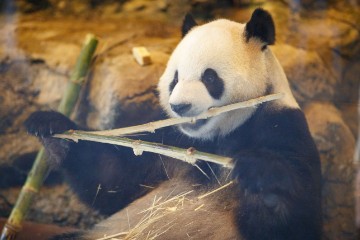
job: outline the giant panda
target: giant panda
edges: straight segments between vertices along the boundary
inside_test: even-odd
[[[233,158],[234,168],[230,171],[215,164],[199,161],[194,165],[148,153],[135,157],[131,149],[84,141],[78,143],[52,138],[51,135],[71,129],[84,129],[56,111],[39,111],[31,114],[25,123],[28,132],[39,137],[48,152],[50,165],[64,169],[69,183],[82,201],[110,217],[88,231],[66,234],[53,239],[96,239],[108,236],[118,239],[192,239],[305,240],[320,239],[322,230],[321,209],[321,176],[319,156],[309,131],[305,117],[293,96],[283,69],[269,47],[275,42],[275,29],[272,16],[266,11],[258,7],[253,13],[250,20],[246,24],[220,19],[199,26],[189,14],[185,17],[182,28],[182,39],[173,52],[158,85],[159,99],[162,108],[170,117],[194,117],[213,107],[221,106],[273,93],[285,93],[283,99],[265,103],[257,107],[236,110],[204,120],[158,130],[153,134],[134,138],[148,140],[186,148],[193,147],[198,150]],[[227,188],[220,188],[230,182]]]

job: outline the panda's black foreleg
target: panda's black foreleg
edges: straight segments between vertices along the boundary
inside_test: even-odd
[[[38,111],[31,114],[24,123],[24,125],[28,133],[37,136],[44,146],[49,156],[48,161],[51,167],[55,168],[61,165],[63,161],[66,157],[69,151],[71,143],[68,141],[54,138],[50,137],[54,134],[61,133],[71,129],[75,130],[78,129],[77,125],[65,116],[55,111]]]
[[[305,239],[310,240],[321,239],[321,209],[320,198],[316,180],[314,180],[311,174],[311,167],[297,159],[286,158],[283,154],[268,150],[262,149],[258,149],[253,151],[243,152],[237,158],[234,171],[240,186],[240,204],[237,214],[237,222],[242,236],[247,240],[295,240]]]
[[[145,158],[135,157],[131,149],[116,147],[112,145],[81,141],[76,143],[51,137],[53,134],[60,133],[70,129],[78,129],[77,125],[65,116],[57,112],[51,111],[39,111],[34,113],[26,120],[25,125],[29,133],[38,136],[40,140],[44,145],[49,156],[49,162],[54,167],[59,166],[65,170],[66,178],[69,183],[81,200],[105,214],[111,214],[124,207],[135,199],[149,191],[144,185],[149,186],[154,186],[163,179],[163,173],[157,172],[159,161],[152,161],[150,156],[145,156]]]

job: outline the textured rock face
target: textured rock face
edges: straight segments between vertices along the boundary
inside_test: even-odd
[[[221,9],[217,1],[188,1],[186,6],[179,1],[146,1],[138,0],[128,1],[121,9],[106,0],[106,7],[96,8],[92,14],[88,12],[88,0],[61,5],[61,1],[47,1],[55,6],[55,10],[34,13],[20,16],[0,17],[0,206],[0,216],[7,216],[19,190],[19,184],[24,180],[33,158],[40,145],[36,140],[25,133],[22,123],[31,112],[41,109],[56,109],[86,33],[92,32],[99,36],[101,43],[98,49],[98,56],[80,99],[73,117],[80,124],[99,129],[105,129],[142,123],[159,118],[162,114],[156,96],[156,85],[172,50],[180,39],[179,26],[183,13],[192,9],[201,16],[213,15],[245,22],[254,8],[248,0],[249,7]],[[358,119],[356,103],[358,97],[360,66],[360,43],[359,36],[360,8],[358,4],[351,5],[343,1],[333,1],[325,7],[319,5],[319,1],[299,1],[300,5],[293,5],[294,1],[255,1],[272,13],[277,27],[277,44],[271,47],[284,68],[295,96],[305,110],[313,136],[320,151],[323,172],[324,220],[325,239],[354,239],[353,184],[354,175],[352,162],[355,142],[358,132]],[[78,226],[89,226],[99,219],[99,215],[89,210],[78,202],[69,189],[59,180],[60,172],[50,176],[49,183],[57,185],[44,188],[29,216],[30,220]],[[146,46],[151,53],[153,65],[140,67],[131,56],[131,48],[135,46]],[[65,9],[72,9],[76,4],[85,6],[76,10],[76,18],[70,14],[64,15]],[[308,7],[319,6],[311,12]],[[232,1],[242,6],[243,1]]]
[[[295,97],[299,102],[303,103],[310,99],[313,100],[329,100],[333,99],[336,91],[335,87],[337,83],[337,79],[331,74],[331,69],[327,68],[317,52],[315,51],[298,48],[285,44],[279,44],[272,47],[275,54],[284,68],[287,76],[291,84]]]
[[[313,102],[308,105],[304,110],[309,123],[310,130],[320,152],[323,177],[323,202],[324,224],[324,239],[353,239],[354,235],[349,233],[355,233],[354,196],[354,176],[353,153],[355,145],[355,140],[350,130],[343,120],[340,112],[336,107],[329,103]]]
[[[86,227],[104,218],[103,216],[91,210],[72,196],[72,193],[68,186],[64,185],[59,185],[55,187],[44,187],[35,201],[34,200],[33,206],[29,213],[28,219],[44,223],[56,223],[62,225],[67,224],[65,225],[76,226],[82,228]],[[11,203],[14,203],[19,192],[19,188],[7,188],[0,193],[8,202],[0,202],[2,204],[8,204],[0,212],[5,215],[10,213],[11,209]]]

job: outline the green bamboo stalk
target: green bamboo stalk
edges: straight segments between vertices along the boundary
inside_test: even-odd
[[[44,148],[41,148],[28,175],[27,179],[21,191],[14,207],[2,231],[0,240],[12,240],[16,238],[17,234],[21,231],[22,223],[26,216],[32,203],[34,198],[39,191],[50,169],[46,159]],[[74,69],[72,73],[63,97],[57,110],[67,116],[70,116],[75,106],[81,89],[82,84],[84,81],[88,71],[99,40],[93,35],[89,33],[86,38]]]
[[[98,41],[93,34],[87,34],[84,45],[81,51],[76,64],[75,68],[70,77],[70,82],[69,82],[66,90],[58,108],[58,111],[62,113],[67,116],[70,116],[74,107],[75,107],[79,94],[82,84],[84,81],[89,68],[91,63],[92,57],[96,49]]]

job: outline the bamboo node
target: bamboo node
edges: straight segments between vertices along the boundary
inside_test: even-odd
[[[23,188],[24,191],[34,193],[36,194],[40,191],[35,188],[29,185],[25,185]]]
[[[17,235],[22,229],[22,227],[21,226],[17,226],[10,224],[12,223],[6,222],[5,226],[3,228],[0,239],[3,240],[15,240]]]
[[[148,129],[149,127],[148,131],[151,133],[155,133],[156,127],[154,124],[155,123],[150,122],[149,124],[148,122]]]
[[[21,226],[12,224],[13,223],[6,222],[5,227],[15,232],[20,232],[22,228]]]
[[[135,141],[134,141],[132,145],[134,146],[132,146],[134,154],[134,155],[138,156],[142,155],[143,151],[143,149],[141,149],[140,143],[141,145],[141,140],[137,140]]]
[[[187,155],[193,155],[196,151],[197,150],[193,147],[191,147],[187,149]]]
[[[82,85],[84,83],[85,79],[85,77],[81,77],[76,79],[70,80],[75,84]]]

